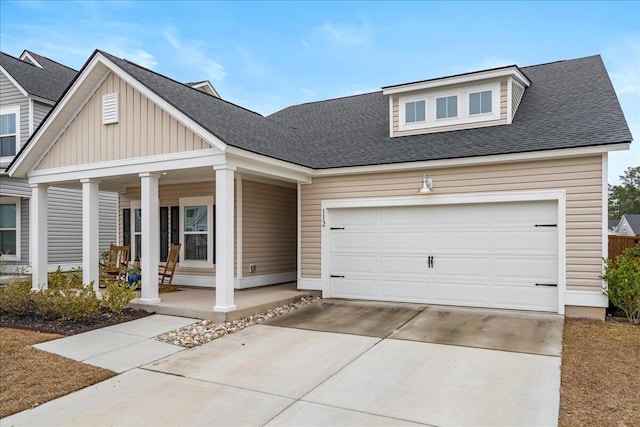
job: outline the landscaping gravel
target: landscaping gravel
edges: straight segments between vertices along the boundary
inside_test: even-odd
[[[292,303],[276,307],[266,312],[253,315],[236,320],[227,322],[215,323],[209,320],[205,320],[165,333],[155,338],[159,341],[188,348],[198,346],[243,329],[249,326],[262,323],[267,320],[280,316],[301,307],[312,304],[319,300],[319,297],[304,297]]]

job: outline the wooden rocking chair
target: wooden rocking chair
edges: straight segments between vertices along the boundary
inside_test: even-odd
[[[159,276],[159,280],[158,284],[160,290],[167,290],[171,289],[174,273],[177,265],[181,247],[181,244],[172,244],[168,253],[167,260],[164,265],[159,268],[161,268],[158,274]]]
[[[102,265],[102,275],[101,279],[106,280],[111,280],[122,281],[126,279],[126,271],[130,258],[130,245],[122,246],[118,246],[111,244],[110,246],[109,253],[106,265]]]

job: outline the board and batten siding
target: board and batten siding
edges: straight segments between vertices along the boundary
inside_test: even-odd
[[[404,131],[399,130],[399,122],[400,118],[399,113],[399,96],[392,96],[393,120],[393,136],[401,136],[414,135],[464,129],[507,124],[507,80],[500,80],[500,119],[482,122],[477,122],[433,127],[420,129],[402,130]],[[451,87],[454,89],[460,85]]]
[[[440,194],[447,194],[556,189],[566,189],[566,275],[567,290],[601,290],[602,243],[602,157],[598,156],[445,168],[428,170],[428,175],[433,179],[434,191]],[[321,279],[321,204],[322,200],[403,196],[415,196],[425,171],[421,170],[313,178],[313,183],[301,185],[301,278]]]
[[[19,150],[20,146],[26,142],[29,136],[29,101],[11,81],[2,73],[0,73],[0,107],[4,108],[16,106],[20,107],[19,137],[17,143],[16,152]]]
[[[143,95],[111,72],[105,80],[82,108],[69,126],[61,135],[37,167],[38,170],[158,155],[172,153],[207,149],[211,146]],[[114,124],[102,125],[102,96],[111,93],[118,93],[119,122]]]
[[[82,264],[82,194],[81,189],[57,187],[48,187],[47,201],[48,205],[48,264]],[[29,262],[29,199],[31,195],[31,189],[26,179],[19,179],[3,176],[0,182],[0,194],[8,196],[21,197],[21,236],[20,263],[25,264]],[[117,194],[109,192],[99,192],[99,199],[99,241],[100,251],[108,250],[110,243],[115,243],[117,236],[116,224]]]
[[[297,189],[268,184],[244,179],[242,187],[243,198],[242,211],[243,220],[242,271],[244,277],[281,273],[295,272],[297,268]],[[256,264],[256,269],[255,273],[250,272],[250,264]]]

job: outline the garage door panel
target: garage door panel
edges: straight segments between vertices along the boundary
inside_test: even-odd
[[[529,286],[527,287],[494,285],[492,292],[492,300],[494,305],[504,308],[512,308],[532,310],[542,310],[557,309],[557,287]],[[549,303],[553,301],[556,303]]]
[[[333,296],[337,297],[352,298],[364,298],[368,297],[374,299],[378,295],[377,288],[377,281],[374,279],[348,279],[334,278],[332,280]]]
[[[424,299],[428,297],[428,287],[426,282],[388,280],[380,280],[380,289],[381,291],[380,296],[385,299],[393,300],[418,301],[424,301]]]
[[[557,278],[557,257],[536,258],[510,257],[501,257],[493,260],[494,279],[496,282],[500,280],[527,280],[534,283],[539,280],[555,282]]]
[[[446,281],[440,280],[432,284],[432,294],[433,302],[444,304],[459,305],[473,305],[472,303],[484,305],[489,304],[489,296],[488,289],[485,285],[476,283],[468,283],[457,281]]]
[[[530,254],[556,254],[557,250],[557,233],[554,228],[552,231],[540,229],[534,229],[532,230],[515,230],[493,231],[491,238],[492,247],[493,251],[512,253],[516,252]]]
[[[407,229],[411,230],[417,227],[424,228],[428,222],[429,212],[427,207],[415,207],[411,209],[407,209],[406,207],[390,207],[378,210],[378,225],[381,229],[390,228],[394,228]]]
[[[468,253],[488,253],[490,245],[489,236],[489,231],[475,230],[447,230],[431,232],[431,237],[430,246],[433,252],[439,253],[448,251],[457,253],[461,252]]]
[[[472,229],[485,228],[489,222],[490,218],[489,207],[481,205],[453,205],[449,206],[439,206],[431,208],[431,215],[430,222],[440,228],[447,228],[464,227]]]
[[[414,252],[418,251],[426,255],[428,247],[427,244],[427,238],[428,234],[425,232],[398,232],[384,231],[379,233],[378,238],[379,244],[378,249],[385,252],[395,252],[399,251],[404,252]]]
[[[401,256],[379,255],[378,262],[379,269],[378,272],[382,275],[393,275],[398,277],[417,276],[422,277],[426,274],[428,269],[426,256]]]
[[[344,274],[349,273],[368,274],[375,275],[377,271],[377,256],[373,255],[369,256],[364,256],[345,254],[340,255],[333,255],[330,259],[332,267],[332,274]]]
[[[353,227],[364,226],[376,226],[377,222],[377,213],[375,210],[365,209],[342,209],[332,212],[331,217],[332,227],[344,227],[349,226]]]
[[[534,224],[548,223],[555,224],[557,220],[557,208],[553,202],[522,202],[518,203],[499,203],[491,205],[491,217],[494,224],[505,226],[525,224],[536,225]]]
[[[434,276],[434,280],[447,279],[451,279],[455,278],[489,282],[491,274],[491,259],[487,256],[480,257],[478,256],[468,256],[462,255],[458,256],[452,255],[436,255],[433,261],[434,267],[432,273]]]
[[[330,247],[331,251],[348,252],[360,252],[362,251],[369,252],[376,249],[377,235],[376,231],[364,232],[354,232],[332,231],[331,242]]]

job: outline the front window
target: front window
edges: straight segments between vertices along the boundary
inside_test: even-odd
[[[0,113],[0,157],[10,157],[15,156],[17,145],[16,143],[17,139],[17,129],[18,113],[16,112],[7,110],[7,112]]]
[[[0,205],[0,255],[10,255],[17,256],[18,243],[17,238],[18,234],[17,221],[17,203],[4,203]]]
[[[419,101],[407,102],[405,105],[405,123],[425,122],[425,117],[426,107],[425,100],[421,100]]]
[[[197,206],[185,206],[183,211],[184,225],[184,241],[185,245],[184,256],[185,260],[207,261],[208,256],[208,206],[203,205]]]
[[[469,94],[469,114],[471,115],[475,114],[490,113],[492,112],[492,91],[483,91]]]
[[[436,119],[452,118],[457,117],[457,96],[450,96],[446,97],[436,98]]]
[[[134,238],[135,242],[134,249],[134,260],[140,260],[141,258],[142,235],[141,228],[141,209],[137,207],[134,211]]]

